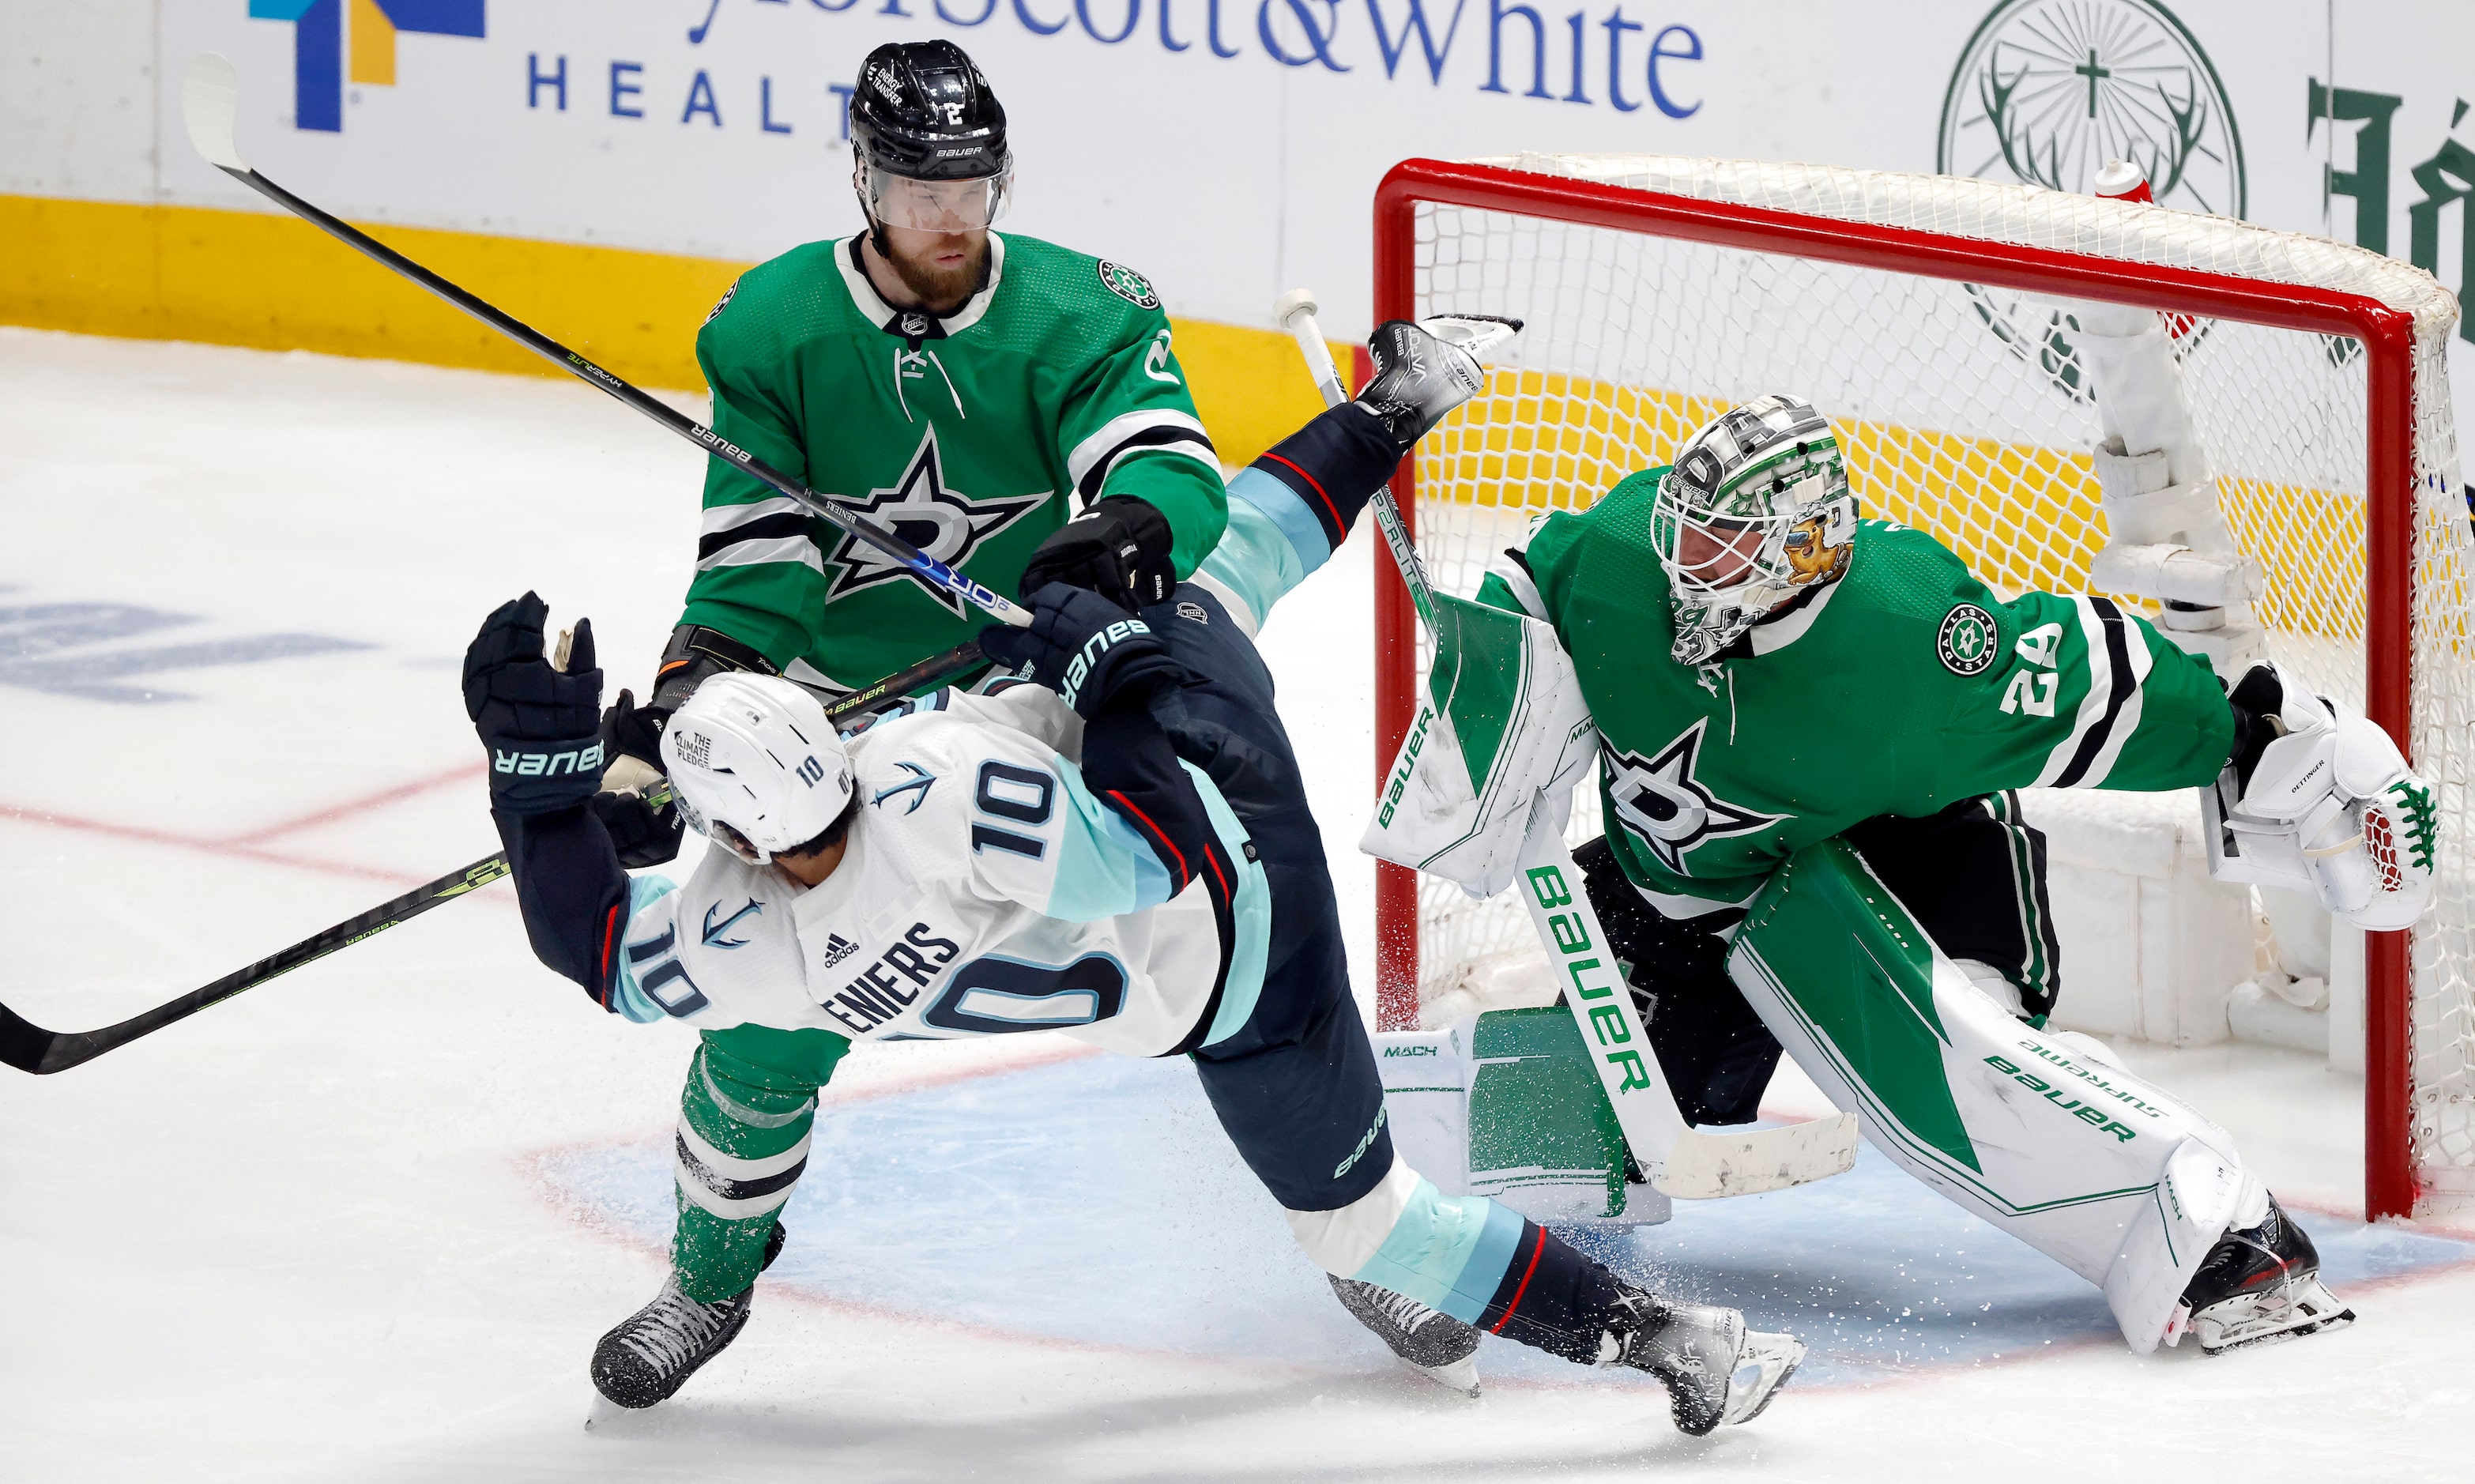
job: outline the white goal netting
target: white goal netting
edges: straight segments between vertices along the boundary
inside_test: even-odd
[[[1414,473],[1416,539],[1440,590],[1472,594],[1487,563],[1532,515],[1590,503],[1628,472],[1666,462],[1685,434],[1727,406],[1775,389],[1806,396],[1834,419],[1863,509],[1932,531],[1997,589],[2083,591],[2106,531],[2090,452],[2102,435],[2068,312],[2038,295],[1490,209],[1420,203],[1415,214],[1415,312],[1467,310],[1521,316],[1530,327],[1482,397],[1422,445]],[[2415,515],[2412,646],[2412,757],[2440,791],[2445,828],[2438,906],[2412,940],[2413,1154],[2424,1179],[2472,1189],[2475,1173],[2475,883],[2469,883],[2469,756],[2475,714],[2475,652],[2469,637],[2470,512],[2460,489],[2445,354],[2459,310],[2430,275],[2364,250],[2220,218],[1970,180],[1672,158],[1532,156],[1482,163],[1672,195],[2288,284],[2345,289],[2413,315]],[[2365,698],[2366,443],[2372,409],[2364,349],[2352,339],[2220,320],[2167,316],[2234,539],[2262,579],[2253,611],[2272,657],[2358,708]],[[1440,1019],[1474,1003],[1503,1003],[1535,944],[1510,897],[1472,904],[1448,883],[1420,882],[1418,1000]],[[1599,832],[1596,803],[1585,801],[1571,828],[1576,843]]]

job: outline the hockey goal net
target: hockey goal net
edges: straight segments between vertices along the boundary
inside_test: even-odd
[[[2236,546],[2256,565],[2255,618],[2269,655],[2387,727],[2441,792],[2445,835],[2437,905],[2418,930],[2366,939],[2367,1209],[2410,1214],[2419,1188],[2475,1190],[2475,897],[2469,883],[2468,728],[2475,719],[2475,649],[2469,640],[2470,511],[2460,488],[2445,358],[2458,305],[2430,276],[2374,253],[2222,218],[1974,180],[1666,157],[1526,156],[1476,162],[1405,161],[1380,186],[1374,216],[1378,319],[1462,309],[1522,316],[1529,328],[1483,395],[1427,440],[1395,486],[1438,589],[1471,595],[1490,559],[1537,513],[1589,504],[1628,472],[1667,462],[1684,435],[1727,406],[1775,389],[1801,394],[1833,417],[1863,510],[1932,531],[1997,590],[2084,591],[2106,530],[2091,452],[2101,431],[2065,299],[2131,304],[2164,314]],[[1535,950],[1519,907],[1383,865],[1378,888],[1379,1004],[1386,1026],[1454,1018]],[[1378,779],[1410,720],[1427,656],[1405,593],[1387,571],[1378,589]],[[1596,799],[1583,799],[1570,832],[1576,843],[1600,831]]]

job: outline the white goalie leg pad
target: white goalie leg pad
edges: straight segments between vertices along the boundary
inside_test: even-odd
[[[2179,1295],[2218,1236],[2248,1208],[2259,1183],[2245,1173],[2225,1131],[2162,1089],[2085,1050],[2075,1035],[2033,1030],[1970,982],[1845,843],[1831,840],[1801,853],[1758,896],[1729,960],[1731,977],[1794,1060],[1839,1107],[1860,1114],[1864,1137],[1918,1180],[2103,1289],[2129,1346],[2144,1354],[2160,1344]]]
[[[2301,690],[2281,673],[2286,697],[2279,718],[2287,732],[2267,745],[2246,787],[2239,788],[2231,766],[2202,793],[2211,873],[2218,879],[2286,888],[2310,894],[2327,910],[2368,931],[2412,927],[2431,901],[2438,822],[2432,786],[2411,770],[2389,734],[2369,720]]]
[[[2204,1259],[2228,1229],[2258,1224],[2267,1215],[2269,1195],[2265,1184],[2242,1165],[2229,1137],[2211,1126],[2190,1131],[2173,1151],[2143,1208],[2137,1212],[2102,1282],[2105,1296],[2133,1350],[2145,1354],[2159,1346],[2175,1318],[2176,1305]]]

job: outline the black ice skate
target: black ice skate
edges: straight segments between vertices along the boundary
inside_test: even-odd
[[[1481,1336],[1475,1327],[1408,1297],[1370,1283],[1328,1275],[1334,1291],[1347,1310],[1386,1344],[1406,1366],[1447,1387],[1475,1398],[1480,1393],[1480,1379],[1474,1357]]]
[[[2203,1261],[2179,1302],[2165,1337],[2167,1345],[2178,1345],[2186,1331],[2195,1335],[2203,1351],[2212,1353],[2285,1335],[2300,1336],[2349,1324],[2357,1317],[2331,1295],[2318,1279],[2319,1255],[2307,1234],[2270,1198],[2267,1217],[2256,1227],[2227,1232]]]
[[[1519,330],[1522,322],[1494,316],[1439,316],[1417,324],[1392,320],[1378,327],[1368,345],[1377,373],[1355,401],[1378,418],[1405,451],[1483,386],[1485,374],[1476,354],[1508,338]]]
[[[746,1326],[751,1308],[753,1286],[726,1299],[701,1304],[685,1297],[674,1272],[653,1301],[601,1337],[591,1360],[591,1376],[598,1393],[615,1405],[632,1410],[649,1407],[672,1397],[696,1371],[728,1346]],[[769,1269],[782,1248],[786,1233],[778,1221],[770,1231],[762,1266]]]
[[[1668,1388],[1675,1423],[1681,1432],[1702,1437],[1724,1423],[1742,1423],[1758,1416],[1793,1374],[1807,1349],[1792,1336],[1748,1330],[1740,1311],[1722,1307],[1664,1302],[1632,1289],[1624,1296],[1628,1310],[1609,1329],[1601,1364],[1622,1364],[1653,1374]]]

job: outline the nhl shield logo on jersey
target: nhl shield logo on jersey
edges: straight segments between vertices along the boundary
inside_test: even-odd
[[[1940,628],[1937,648],[1941,663],[1952,672],[1966,677],[1980,674],[1994,663],[1997,643],[1997,628],[1992,614],[1976,604],[1962,602],[1948,612]]]
[[[1694,775],[1708,718],[1703,718],[1649,759],[1601,743],[1608,777],[1608,791],[1622,825],[1668,868],[1680,875],[1692,874],[1684,860],[1685,855],[1710,839],[1755,833],[1788,816],[1767,815],[1740,807],[1715,795]]]
[[[1142,275],[1121,264],[1107,260],[1099,260],[1097,270],[1101,283],[1113,293],[1142,309],[1158,309],[1162,304],[1154,288]]]
[[[932,557],[957,570],[963,569],[981,546],[1050,499],[1048,492],[1023,497],[974,499],[945,485],[933,424],[894,487],[872,490],[866,498],[833,496],[837,503],[894,532]],[[849,533],[842,533],[827,559],[835,569],[826,596],[827,603],[883,582],[906,580],[960,618],[967,612],[963,598],[945,589],[927,583],[908,568]]]

